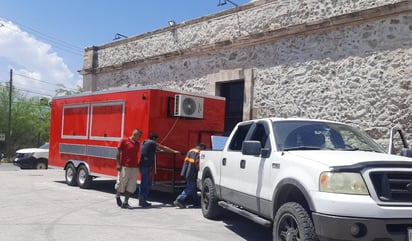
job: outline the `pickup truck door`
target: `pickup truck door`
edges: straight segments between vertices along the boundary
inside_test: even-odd
[[[269,159],[271,152],[270,130],[267,121],[260,121],[249,125],[241,126],[233,136],[227,152],[222,160],[221,177],[221,191],[222,198],[236,204],[246,207],[252,211],[261,212],[264,205],[271,201],[270,187],[271,183],[271,173],[272,165]],[[239,142],[242,143],[246,140],[252,140],[259,141],[266,155],[253,156],[249,155],[243,155],[239,146]]]

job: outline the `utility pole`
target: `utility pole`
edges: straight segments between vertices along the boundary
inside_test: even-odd
[[[10,161],[11,159],[11,123],[12,99],[13,81],[13,71],[14,70],[10,69],[10,75],[9,90],[9,94],[8,113],[8,130],[6,134],[7,152],[7,157]]]

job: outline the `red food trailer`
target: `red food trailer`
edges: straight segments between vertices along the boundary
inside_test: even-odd
[[[183,182],[180,176],[180,172],[185,154],[189,149],[201,142],[207,144],[210,148],[210,136],[223,133],[224,125],[224,113],[225,107],[224,98],[213,96],[204,96],[168,90],[157,87],[141,87],[143,88],[122,89],[95,92],[52,98],[50,134],[49,166],[64,168],[66,184],[78,187],[87,188],[95,177],[102,176],[117,177],[116,158],[117,144],[123,137],[131,135],[133,129],[137,128],[143,131],[141,141],[147,138],[150,132],[155,132],[159,135],[158,142],[179,151],[183,154],[175,154],[157,153],[155,165],[153,169],[153,178],[154,188],[173,191]]]

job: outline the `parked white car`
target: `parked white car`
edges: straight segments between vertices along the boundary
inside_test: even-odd
[[[17,150],[16,153],[15,157],[13,161],[13,164],[20,167],[22,169],[46,169],[49,167],[48,166],[49,142],[44,144],[38,148],[28,148]]]

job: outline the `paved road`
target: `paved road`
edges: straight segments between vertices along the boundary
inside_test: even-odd
[[[163,240],[172,241],[183,241],[246,240],[271,241],[271,230],[231,213],[226,213],[221,220],[214,221],[203,218],[200,209],[191,208],[187,209],[178,209],[171,204],[176,195],[152,191],[150,200],[154,205],[150,208],[137,208],[137,197],[132,198],[130,204],[136,208],[129,210],[119,209],[115,203],[113,188],[114,180],[95,180],[91,189],[85,190],[75,187],[67,186],[64,182],[64,171],[59,169],[37,170],[20,170],[12,165],[0,163],[0,241],[7,241],[38,241],[73,241],[80,240],[91,241],[120,240],[159,241]]]

